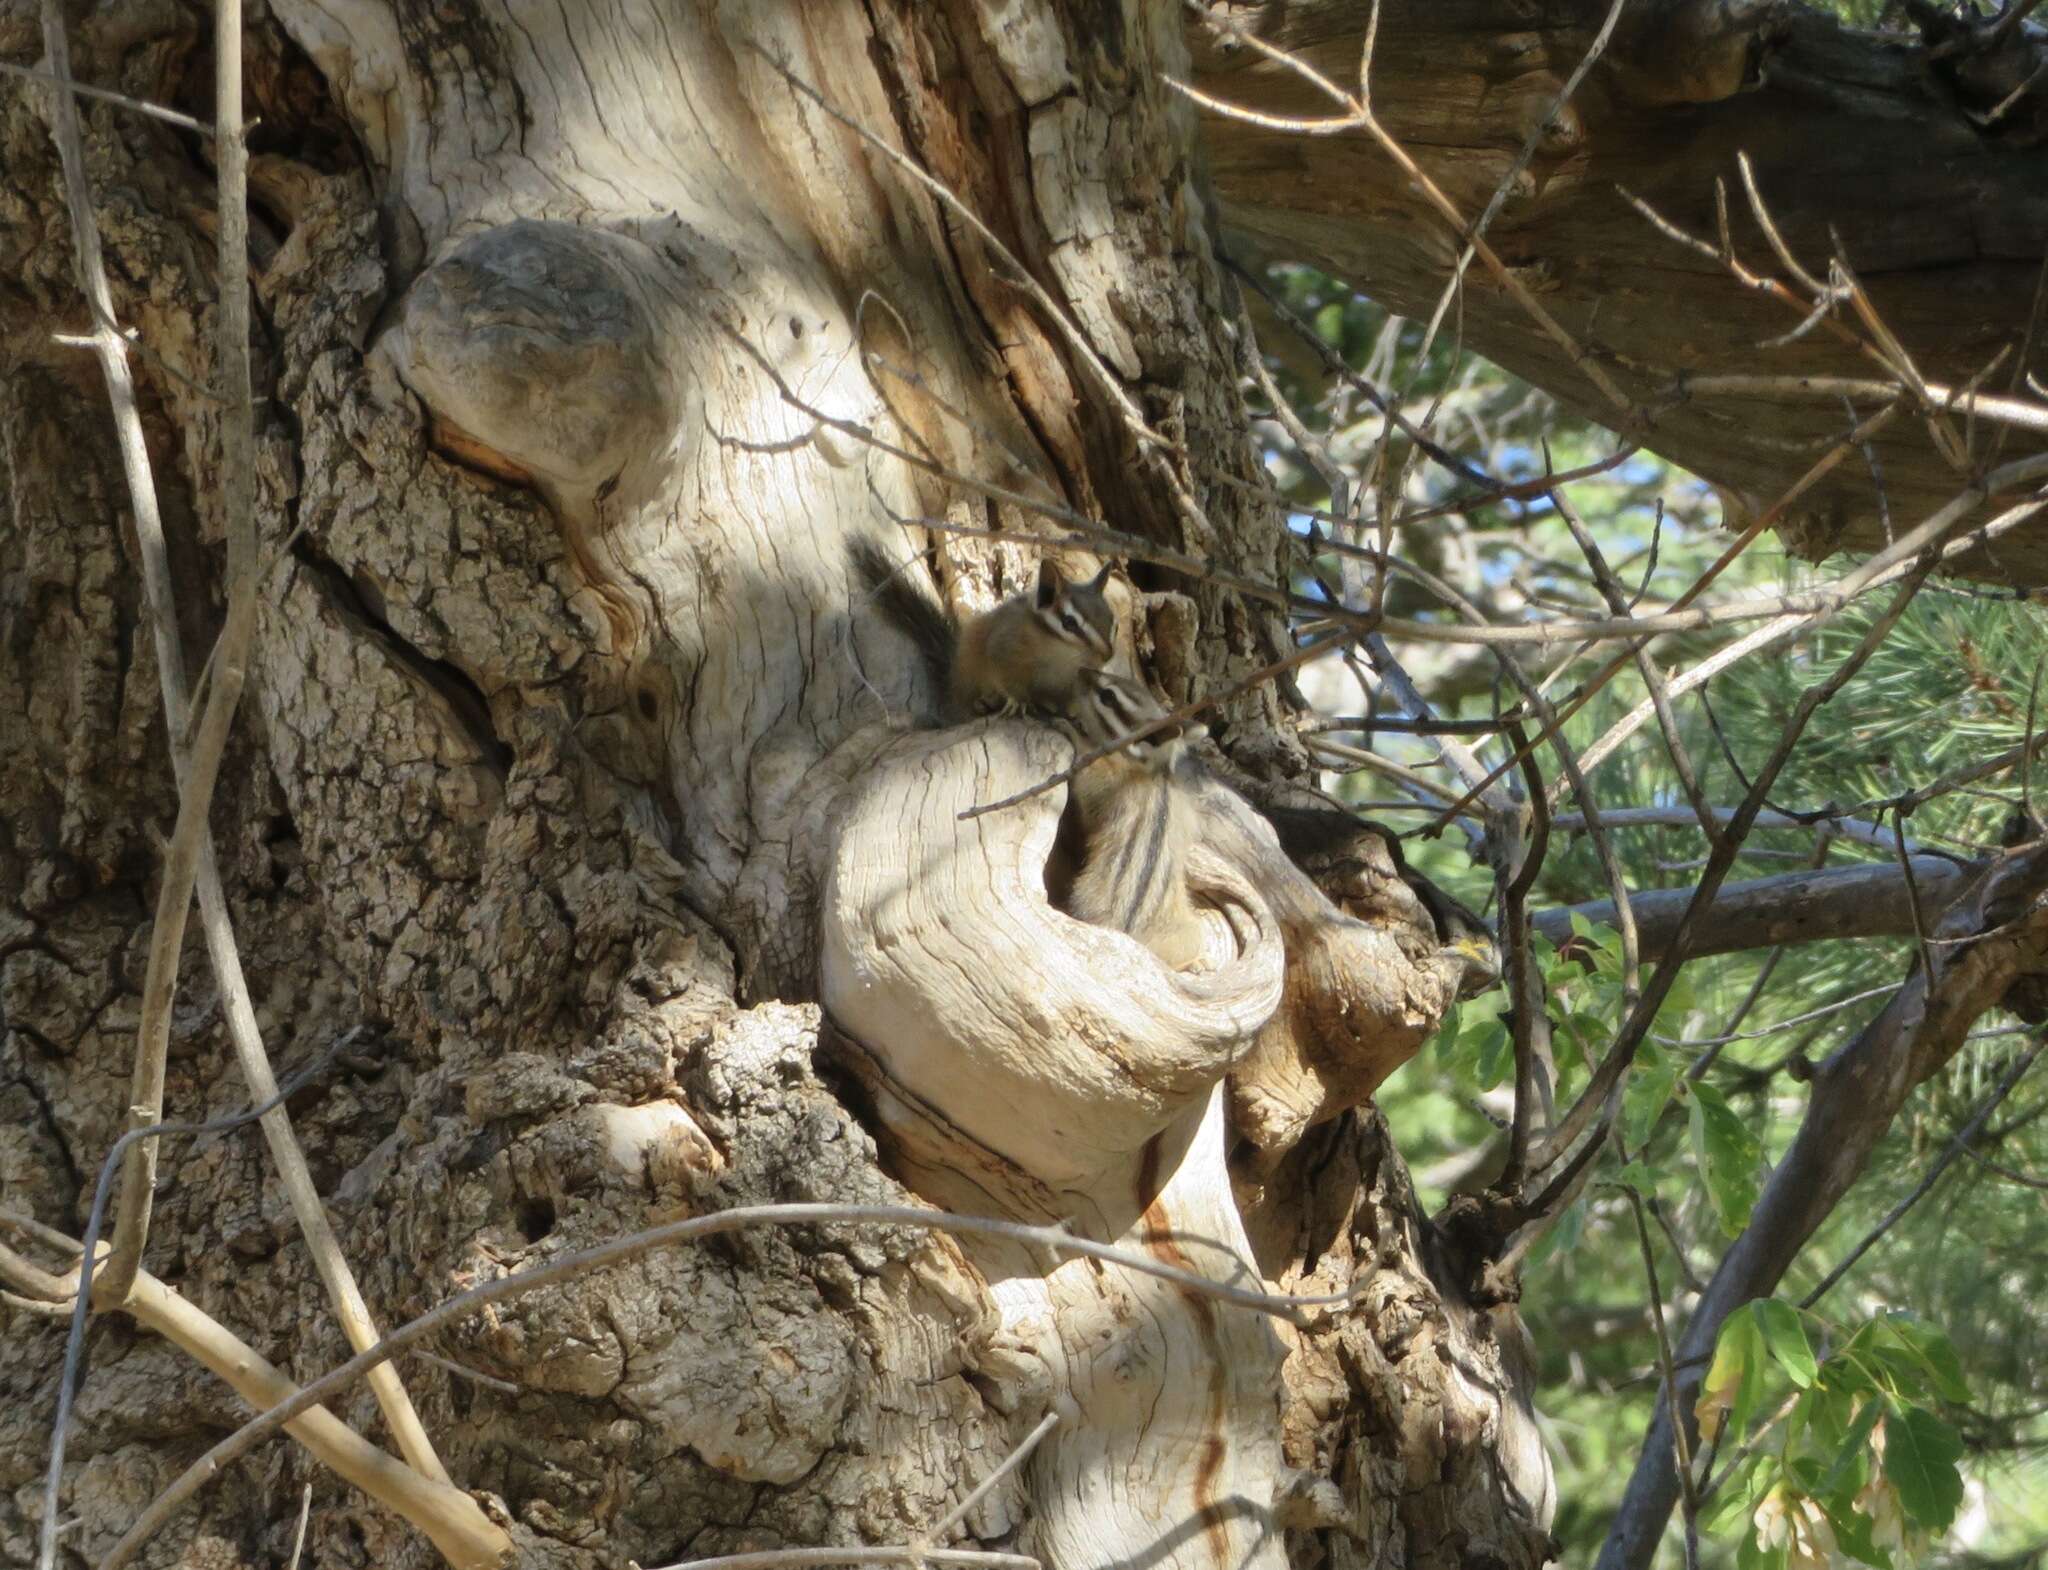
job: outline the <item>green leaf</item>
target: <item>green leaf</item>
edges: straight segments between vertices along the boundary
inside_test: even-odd
[[[1852,1502],[1823,1500],[1822,1504],[1835,1534],[1837,1548],[1860,1562],[1888,1570],[1891,1565],[1890,1556],[1874,1542],[1872,1519],[1854,1508]]]
[[[1740,1524],[1746,1531],[1757,1499],[1762,1492],[1765,1476],[1761,1464],[1765,1458],[1760,1452],[1753,1452],[1739,1463],[1735,1471],[1705,1505],[1699,1517],[1699,1525],[1705,1533],[1720,1534]]]
[[[1915,1406],[1892,1404],[1886,1415],[1883,1473],[1897,1489],[1902,1509],[1911,1521],[1931,1531],[1943,1531],[1950,1525],[1963,1497],[1963,1482],[1956,1464],[1964,1451],[1959,1435],[1931,1412]]]
[[[1556,1222],[1542,1235],[1528,1258],[1533,1266],[1560,1254],[1571,1255],[1579,1248],[1584,1234],[1588,1195],[1582,1192],[1578,1198],[1560,1214]]]
[[[1909,1355],[1916,1370],[1936,1394],[1945,1400],[1961,1403],[1970,1400],[1970,1393],[1957,1354],[1945,1333],[1932,1324],[1903,1313],[1885,1315],[1881,1323],[1893,1342]]]
[[[1624,1087],[1622,1107],[1622,1133],[1625,1150],[1641,1151],[1678,1084],[1679,1071],[1657,1048],[1645,1042]]]
[[[1616,1171],[1611,1181],[1631,1189],[1645,1198],[1655,1198],[1655,1174],[1640,1161],[1630,1161]]]
[[[1697,1005],[1691,967],[1686,967],[1679,971],[1656,1015],[1655,1024],[1667,1034],[1683,1034],[1685,1021]]]
[[[1606,1043],[1609,1032],[1608,1020],[1583,1008],[1575,1008],[1567,1012],[1564,1022],[1589,1053],[1597,1053]]]
[[[1869,1399],[1863,1402],[1860,1410],[1837,1444],[1837,1452],[1820,1491],[1827,1495],[1836,1495],[1860,1488],[1867,1474],[1866,1462],[1870,1455],[1869,1436],[1886,1409],[1879,1400]]]
[[[1718,1409],[1726,1413],[1717,1430],[1741,1437],[1761,1398],[1763,1366],[1766,1356],[1763,1338],[1750,1304],[1732,1313],[1723,1324],[1695,1412],[1706,1428],[1714,1426],[1704,1414]]]
[[[1813,1385],[1818,1369],[1799,1311],[1792,1306],[1776,1299],[1762,1299],[1754,1305],[1764,1338],[1772,1354],[1796,1387],[1805,1390]]]
[[[1474,1030],[1477,1045],[1476,1078],[1481,1089],[1491,1089],[1501,1082],[1512,1060],[1511,1037],[1507,1027],[1497,1018],[1480,1023]]]
[[[1454,1001],[1445,1012],[1436,1036],[1436,1047],[1441,1059],[1448,1062],[1456,1059],[1461,1027],[1461,1005]]]
[[[1709,1198],[1727,1236],[1738,1236],[1748,1219],[1759,1192],[1757,1169],[1762,1156],[1759,1138],[1731,1108],[1719,1090],[1702,1081],[1692,1083],[1691,1131],[1695,1157],[1706,1180]]]

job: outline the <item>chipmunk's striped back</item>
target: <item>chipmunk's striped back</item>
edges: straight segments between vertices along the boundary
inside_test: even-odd
[[[1170,965],[1185,965],[1200,955],[1202,944],[1201,923],[1185,887],[1184,858],[1194,819],[1193,797],[1177,775],[1185,765],[1185,742],[1179,727],[1131,742],[1121,751],[1087,766],[1072,782],[1084,838],[1082,865],[1071,892],[1070,911],[1076,917],[1129,933]],[[1117,741],[1167,713],[1140,685],[1099,669],[1086,671],[1068,713],[1091,750]]]

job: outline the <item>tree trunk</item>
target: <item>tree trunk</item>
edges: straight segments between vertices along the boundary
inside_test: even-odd
[[[1387,847],[1363,833],[1296,866],[1225,780],[1298,827],[1303,763],[1270,686],[1222,705],[1197,878],[1212,912],[1193,973],[1052,908],[1064,790],[979,819],[953,817],[1066,766],[1068,743],[1029,721],[927,731],[937,694],[917,642],[854,565],[862,541],[963,614],[1027,581],[1050,502],[1249,578],[1285,577],[1239,396],[1243,317],[1217,237],[1332,265],[1400,309],[1427,311],[1456,245],[1359,138],[1285,139],[1188,107],[1169,80],[1282,113],[1330,113],[1289,76],[1172,8],[967,0],[870,4],[273,0],[248,25],[264,622],[213,823],[244,960],[280,1078],[359,1034],[288,1108],[371,1309],[386,1329],[458,1290],[671,1217],[767,1200],[911,1201],[1067,1225],[1156,1262],[1307,1293],[1366,1288],[1351,1306],[1276,1322],[1128,1270],[894,1228],[763,1229],[644,1258],[475,1318],[399,1369],[451,1474],[508,1524],[527,1563],[649,1563],[785,1544],[904,1544],[947,1514],[1049,1412],[1059,1429],[966,1518],[967,1542],[1079,1564],[1535,1565],[1552,1503],[1514,1310],[1474,1306],[1467,1261],[1424,1224],[1370,1092],[1434,1027],[1458,970]],[[1492,240],[1635,405],[1621,412],[1475,268],[1463,300],[1465,341],[1764,505],[1842,431],[1839,403],[1731,390],[1679,399],[1672,374],[1758,370],[1747,344],[1795,324],[1618,207],[1615,182],[1711,233],[1712,182],[1746,146],[1795,250],[1813,262],[1829,223],[1930,380],[1963,381],[2025,326],[2048,217],[2025,137],[1966,119],[1975,86],[1776,5],[1642,5],[1511,193]],[[43,86],[0,77],[0,594],[0,1205],[76,1234],[124,1105],[172,776],[121,470],[92,360],[53,336],[86,331]],[[203,136],[85,99],[87,166],[140,385],[189,650],[204,650],[223,613],[210,146]],[[1386,3],[1373,67],[1374,105],[1471,217],[1587,46],[1605,6]],[[303,1384],[347,1355],[263,1153],[239,1133],[165,1148],[148,1268]],[[241,1413],[223,1386],[124,1317],[98,1318],[63,1494],[72,1561],[96,1560],[153,1493]],[[427,1541],[280,1442],[216,1481],[155,1549],[159,1564],[281,1563],[303,1480],[315,1482],[308,1565],[433,1563]],[[1208,581],[1131,561],[1119,588],[1140,657],[1171,697],[1226,690],[1285,650],[1278,618]],[[159,0],[69,8],[78,78],[208,116],[205,14]],[[0,1304],[0,1557],[28,1558],[62,1331]],[[246,1106],[200,943],[188,943],[166,1105],[194,1119]],[[1330,1],[1227,14],[1351,82],[1369,7]],[[1811,552],[1883,538],[1860,460],[1811,493],[1791,536]],[[1877,449],[1896,516],[1959,484],[1898,421]],[[1867,363],[1817,332],[1763,369],[1868,376]],[[1972,570],[2041,583],[2048,554],[2024,532]],[[0,10],[0,60],[36,64],[33,7]],[[376,1404],[360,1388],[330,1410],[382,1444]]]
[[[926,545],[955,613],[1015,588],[1036,554],[904,520],[1048,533],[1021,492],[1260,578],[1282,573],[1271,515],[1211,472],[1253,480],[1234,293],[1214,260],[1179,15],[1147,7],[333,3],[275,0],[248,28],[263,617],[245,714],[213,819],[262,1030],[283,1076],[366,1029],[289,1109],[370,1307],[386,1330],[454,1291],[670,1217],[764,1200],[907,1201],[1044,1220],[1214,1278],[1366,1295],[1290,1326],[1124,1270],[895,1229],[761,1230],[643,1258],[478,1316],[399,1369],[450,1472],[510,1528],[526,1563],[649,1563],[785,1544],[904,1544],[945,1516],[1050,1411],[1060,1429],[967,1518],[969,1539],[1051,1564],[1536,1565],[1552,1500],[1512,1309],[1478,1309],[1418,1214],[1383,1124],[1351,1110],[1430,1032],[1459,974],[1417,896],[1369,835],[1319,893],[1222,783],[1189,881],[1208,880],[1212,960],[1185,977],[1115,934],[1078,930],[1044,890],[1064,792],[964,824],[951,814],[1064,766],[1069,744],[1031,721],[910,732],[937,696],[915,642],[852,565],[860,540],[908,566]],[[4,937],[0,937],[0,1205],[76,1233],[98,1161],[119,1130],[171,774],[120,471],[91,361],[52,336],[84,330],[43,86],[6,85],[5,473]],[[223,606],[206,140],[87,100],[87,159],[122,321],[140,328],[142,397],[190,648],[204,649]],[[347,1354],[258,1147],[236,1135],[165,1146],[147,1267],[302,1384]],[[225,1390],[167,1346],[115,1315],[99,1318],[64,1482],[72,1561],[97,1560],[160,1485],[238,1417]],[[214,1483],[154,1550],[160,1563],[272,1564],[287,1552],[300,1481],[315,1482],[308,1565],[432,1563],[428,1542],[279,1443]],[[1276,657],[1282,626],[1208,583],[1132,563],[1125,597],[1141,653],[1175,693],[1221,689]],[[205,114],[201,15],[139,0],[73,18],[77,77]],[[0,1306],[0,1545],[27,1557],[61,1331]],[[196,942],[172,1040],[168,1109],[189,1118],[246,1105]],[[1302,764],[1264,687],[1214,717],[1232,758],[1275,793]],[[928,963],[880,974],[892,921],[953,938],[964,991]],[[330,1410],[381,1443],[376,1405],[359,1388]],[[30,64],[38,46],[20,19],[0,19],[0,52]],[[1031,965],[1071,948],[1056,1012]],[[974,223],[909,174],[895,148],[960,197]]]

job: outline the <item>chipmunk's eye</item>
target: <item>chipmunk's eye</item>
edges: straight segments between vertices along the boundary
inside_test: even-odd
[[[1068,612],[1063,612],[1061,616],[1061,624],[1068,633],[1079,634],[1081,630],[1080,623],[1074,615]]]

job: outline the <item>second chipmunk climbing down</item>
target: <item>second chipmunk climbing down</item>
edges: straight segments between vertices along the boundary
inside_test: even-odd
[[[1071,915],[1130,934],[1176,969],[1200,957],[1204,945],[1200,918],[1186,887],[1185,860],[1197,817],[1196,801],[1181,774],[1196,766],[1186,753],[1187,730],[1178,726],[1130,743],[1121,751],[1086,766],[1071,785],[1086,845],[1067,905]],[[1068,713],[1089,749],[1108,746],[1168,713],[1138,682],[1092,668],[1084,673]]]

